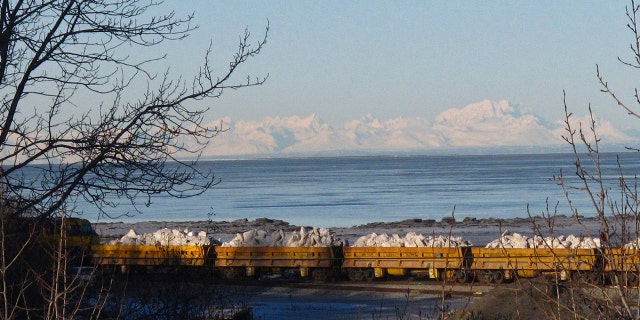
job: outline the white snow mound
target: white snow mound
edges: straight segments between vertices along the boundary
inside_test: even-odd
[[[222,247],[321,247],[338,246],[346,244],[342,240],[335,238],[328,228],[307,228],[303,227],[297,232],[286,233],[282,230],[277,230],[271,233],[265,230],[257,229],[250,230],[243,233],[238,233],[233,239],[228,242],[222,243]]]
[[[530,237],[516,233],[511,234],[507,231],[504,231],[499,239],[496,239],[486,245],[486,248],[556,248],[579,249],[597,248],[601,246],[600,238],[581,237],[573,235],[565,236],[564,235],[553,237],[544,237],[537,235]]]
[[[111,241],[110,244],[115,245],[121,244],[122,245],[169,245],[196,246],[209,245],[214,244],[215,240],[211,240],[205,231],[194,232],[187,229],[180,231],[182,230],[164,228],[152,233],[138,234],[132,229],[120,239]]]
[[[624,249],[640,249],[640,238],[637,239],[624,245]]]
[[[397,233],[390,236],[385,233],[379,235],[375,233],[363,236],[357,239],[353,246],[356,247],[451,247],[472,246],[470,242],[462,240],[460,237],[438,236],[428,236],[426,237],[421,234],[418,234],[414,232],[409,232],[404,237],[400,237]]]

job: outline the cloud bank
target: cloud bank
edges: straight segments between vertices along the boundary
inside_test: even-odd
[[[314,114],[304,118],[297,116],[281,117],[268,117],[260,121],[234,121],[228,117],[216,120],[212,125],[221,125],[227,130],[215,138],[203,152],[203,157],[235,157],[323,155],[343,155],[405,153],[458,152],[473,150],[553,150],[567,146],[561,136],[566,134],[562,120],[547,125],[526,108],[503,101],[496,102],[486,100],[459,108],[448,109],[432,120],[420,118],[396,118],[383,121],[369,114],[360,119],[351,121],[338,128],[331,127]],[[596,119],[597,134],[604,144],[620,145],[638,140],[618,130],[609,122]],[[573,124],[577,129],[579,122],[584,126],[590,122],[587,117],[582,118],[572,117]]]

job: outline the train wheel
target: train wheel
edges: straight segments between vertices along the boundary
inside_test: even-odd
[[[600,280],[600,278],[598,274],[594,272],[584,271],[580,272],[575,272],[572,277],[572,281],[578,284],[599,284]]]
[[[583,277],[587,283],[596,285],[601,284],[601,275],[595,272],[586,272]]]
[[[326,270],[320,269],[314,269],[311,274],[314,281],[322,282],[326,282],[328,278],[328,275]]]
[[[638,287],[638,286],[640,282],[638,276],[638,274],[634,272],[631,272],[627,273],[627,285],[633,287]]]
[[[358,281],[362,280],[359,273],[356,269],[352,268],[349,268],[347,272],[348,276],[351,281]]]
[[[586,283],[585,279],[584,278],[582,272],[574,272],[572,275],[572,282],[574,282],[576,284],[581,284]]]
[[[455,281],[461,283],[465,283],[469,280],[468,279],[467,273],[462,270],[456,270],[454,274]]]
[[[240,274],[240,271],[235,268],[231,267],[227,267],[229,268],[225,268],[222,270],[222,274],[225,279],[230,279],[230,280],[238,278]]]
[[[618,277],[625,286],[633,287],[637,287],[638,285],[638,276],[636,273],[630,272],[621,273]]]
[[[442,277],[442,281],[443,280],[448,283],[452,283],[456,281],[456,277],[455,272],[454,270],[441,270],[440,273]]]
[[[493,282],[493,275],[491,271],[486,270],[484,271],[480,271],[479,276],[479,278],[480,282],[485,283],[489,283]]]
[[[505,280],[505,276],[503,271],[497,270],[499,271],[494,271],[491,276],[492,276],[493,283],[494,282],[500,284],[504,282]]]
[[[370,282],[374,280],[375,278],[375,274],[373,269],[367,269],[365,270],[364,271],[364,278],[365,280]]]

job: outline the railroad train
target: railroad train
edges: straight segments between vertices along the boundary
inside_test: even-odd
[[[574,281],[601,284],[611,282],[634,286],[638,286],[640,270],[640,249],[610,248],[571,249],[567,248],[490,248],[470,246],[446,247],[362,247],[344,246],[308,247],[229,247],[213,245],[143,245],[99,244],[97,235],[90,227],[90,223],[83,219],[74,219],[66,224],[69,238],[66,242],[68,247],[82,250],[92,259],[84,259],[99,268],[117,270],[126,273],[157,271],[162,272],[185,270],[212,273],[226,279],[250,278],[255,279],[261,276],[289,276],[320,281],[342,278],[358,281],[370,281],[392,277],[415,277],[437,279],[449,282],[465,282],[500,283],[513,280],[519,277],[526,278],[544,276],[560,281]]]

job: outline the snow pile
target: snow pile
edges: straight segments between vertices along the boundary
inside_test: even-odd
[[[194,232],[187,229],[183,231],[173,229],[163,228],[153,233],[137,234],[132,228],[128,233],[118,240],[111,241],[110,244],[115,245],[177,245],[192,246],[211,245],[213,241],[210,239],[205,231]]]
[[[295,232],[286,233],[282,230],[277,230],[271,233],[265,230],[259,229],[250,230],[243,233],[239,233],[230,241],[222,244],[223,247],[324,247],[345,245],[343,241],[334,237],[330,230],[325,228],[308,228],[302,227],[299,232]]]
[[[450,247],[471,246],[471,243],[463,240],[459,237],[437,236],[430,236],[426,237],[421,234],[417,234],[413,232],[409,232],[404,237],[400,237],[397,233],[390,236],[385,233],[379,235],[375,233],[363,236],[356,240],[354,247]]]
[[[624,249],[640,249],[640,238],[639,238],[634,241],[628,243],[624,245]]]
[[[591,248],[597,248],[601,246],[600,239],[596,238],[582,237],[571,235],[567,236],[547,237],[536,235],[532,237],[525,236],[518,233],[509,234],[506,230],[500,238],[493,241],[486,245],[486,248],[570,248],[575,249],[580,248],[584,249]]]

